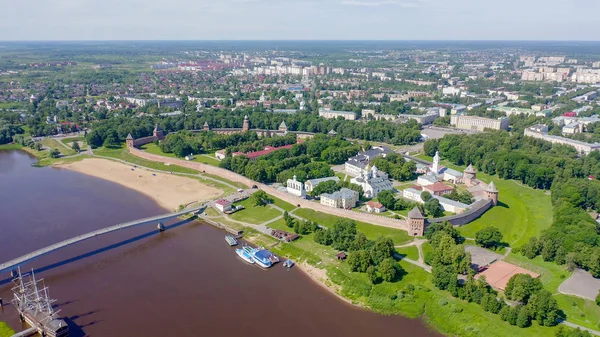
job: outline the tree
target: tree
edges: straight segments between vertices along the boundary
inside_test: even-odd
[[[379,237],[375,243],[370,250],[371,259],[375,265],[379,265],[383,260],[393,257],[394,251],[394,244],[391,238],[387,237]]]
[[[370,255],[367,251],[362,250],[353,253],[348,257],[347,261],[350,267],[351,271],[356,272],[366,272],[368,268],[372,265]]]
[[[329,181],[322,182],[317,185],[311,192],[311,196],[314,197],[320,196],[321,194],[326,193],[330,194],[340,189],[338,186],[337,182],[334,180],[327,180]]]
[[[441,290],[445,290],[449,287],[451,283],[456,283],[458,276],[454,269],[451,265],[440,265],[433,266],[432,273],[432,280],[434,285]]]
[[[49,152],[50,157],[53,158],[58,158],[60,157],[60,153],[58,149],[51,149]]]
[[[381,262],[379,266],[379,270],[383,280],[387,282],[391,282],[395,280],[399,273],[399,266],[393,258],[386,258]]]
[[[343,218],[337,220],[334,224],[330,231],[330,235],[332,242],[332,247],[337,250],[345,251],[349,249],[350,246],[354,240],[357,232],[356,229],[356,223],[352,220]]]
[[[80,150],[80,147],[78,142],[76,141],[74,141],[72,145],[72,149],[78,152],[79,154]]]
[[[104,147],[111,148],[116,148],[120,146],[119,141],[117,137],[117,135],[115,131],[111,132],[109,132],[104,140],[103,145]]]
[[[275,202],[274,201],[274,199],[264,191],[262,190],[256,191],[258,192],[253,193],[251,197],[254,205],[257,206],[261,206]]]
[[[425,202],[424,207],[427,213],[432,216],[435,217],[439,217],[443,216],[444,212],[444,211],[438,199],[432,198]]]
[[[369,266],[366,271],[367,276],[372,284],[376,284],[377,283],[379,278],[377,274],[377,268],[374,266]]]
[[[540,280],[531,276],[527,274],[515,274],[509,280],[505,289],[505,294],[507,298],[512,300],[521,302],[527,304],[531,296],[541,290],[543,286]]]
[[[516,321],[516,325],[519,327],[523,328],[527,327],[531,325],[531,316],[529,307],[526,306],[522,306],[518,312]]]
[[[423,191],[420,196],[422,201],[426,202],[432,199],[432,197],[430,193],[426,191]]]
[[[388,191],[382,191],[377,195],[378,201],[388,209],[394,210],[395,206],[396,200],[392,191],[386,190]]]
[[[324,245],[331,245],[332,241],[331,239],[330,232],[328,229],[317,229],[315,232],[314,237],[314,241],[319,244]]]
[[[481,246],[485,248],[492,248],[496,247],[500,244],[503,237],[501,233],[498,228],[494,227],[487,227],[482,229],[476,233],[476,243]]]
[[[600,291],[599,291],[598,295],[597,295],[595,300],[596,304],[596,305],[600,306]]]
[[[560,313],[556,299],[552,295],[548,290],[543,289],[532,295],[529,301],[528,305],[531,309],[531,315],[540,325],[545,326],[554,326],[558,324],[558,320],[560,317]]]

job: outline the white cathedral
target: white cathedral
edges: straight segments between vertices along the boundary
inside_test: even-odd
[[[359,176],[351,179],[350,182],[358,185],[363,188],[364,196],[367,198],[373,198],[377,197],[378,193],[382,191],[388,190],[392,190],[393,186],[392,181],[389,180],[387,173],[379,171],[375,165],[370,169],[368,165],[365,169],[363,169]]]

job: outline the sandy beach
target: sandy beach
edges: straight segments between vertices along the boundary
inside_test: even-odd
[[[94,158],[87,158],[83,160],[69,164],[59,165],[56,167],[67,169],[114,182],[144,194],[150,197],[163,207],[171,210],[175,210],[181,205],[186,205],[193,202],[209,200],[214,199],[223,193],[222,191],[214,187],[208,186],[197,180],[167,173],[153,172],[123,164],[106,159]]]

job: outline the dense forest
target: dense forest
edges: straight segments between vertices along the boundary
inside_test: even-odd
[[[547,142],[518,134],[510,134],[504,131],[466,136],[462,135],[448,135],[438,140],[428,140],[424,147],[427,154],[432,155],[439,150],[440,154],[453,163],[459,165],[474,164],[479,171],[505,179],[514,179],[534,188],[550,190],[552,195],[553,213],[553,222],[551,227],[545,230],[539,238],[532,238],[527,244],[520,248],[521,253],[531,259],[540,254],[544,260],[568,265],[570,269],[579,266],[589,271],[596,277],[600,277],[600,226],[587,212],[591,210],[600,211],[600,182],[595,178],[600,176],[600,152],[593,152],[586,156],[579,156],[573,148],[559,145],[553,145]]]
[[[282,121],[286,122],[288,130],[316,133],[326,133],[333,129],[341,136],[345,138],[386,142],[398,145],[415,143],[421,139],[420,130],[420,125],[413,120],[405,124],[400,124],[384,121],[370,121],[366,123],[341,119],[325,119],[310,113],[299,113],[293,115],[253,111],[248,114],[251,128],[277,130]],[[93,146],[101,146],[108,134],[114,134],[120,141],[124,141],[129,132],[136,138],[151,135],[155,122],[166,132],[172,132],[182,130],[202,130],[205,121],[213,128],[241,128],[247,110],[225,111],[207,110],[201,113],[194,112],[166,118],[159,118],[151,116],[146,116],[139,118],[116,117],[106,120],[98,121],[92,125],[92,131],[88,136],[88,143]]]
[[[291,149],[284,149],[278,150],[254,160],[249,160],[245,155],[233,156],[228,156],[220,162],[220,166],[245,176],[253,180],[268,183],[276,182],[284,183],[295,175],[300,182],[309,179],[328,177],[335,174],[328,165],[342,163],[359,151],[360,147],[340,138],[331,138],[324,135],[318,135],[312,139],[293,145]],[[283,139],[294,139],[294,134],[283,137],[276,137]]]

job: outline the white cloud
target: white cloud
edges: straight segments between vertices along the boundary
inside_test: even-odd
[[[345,0],[340,3],[344,5],[358,6],[373,7],[377,7],[383,5],[396,4],[399,2],[391,0],[377,1],[354,0],[353,0]]]

